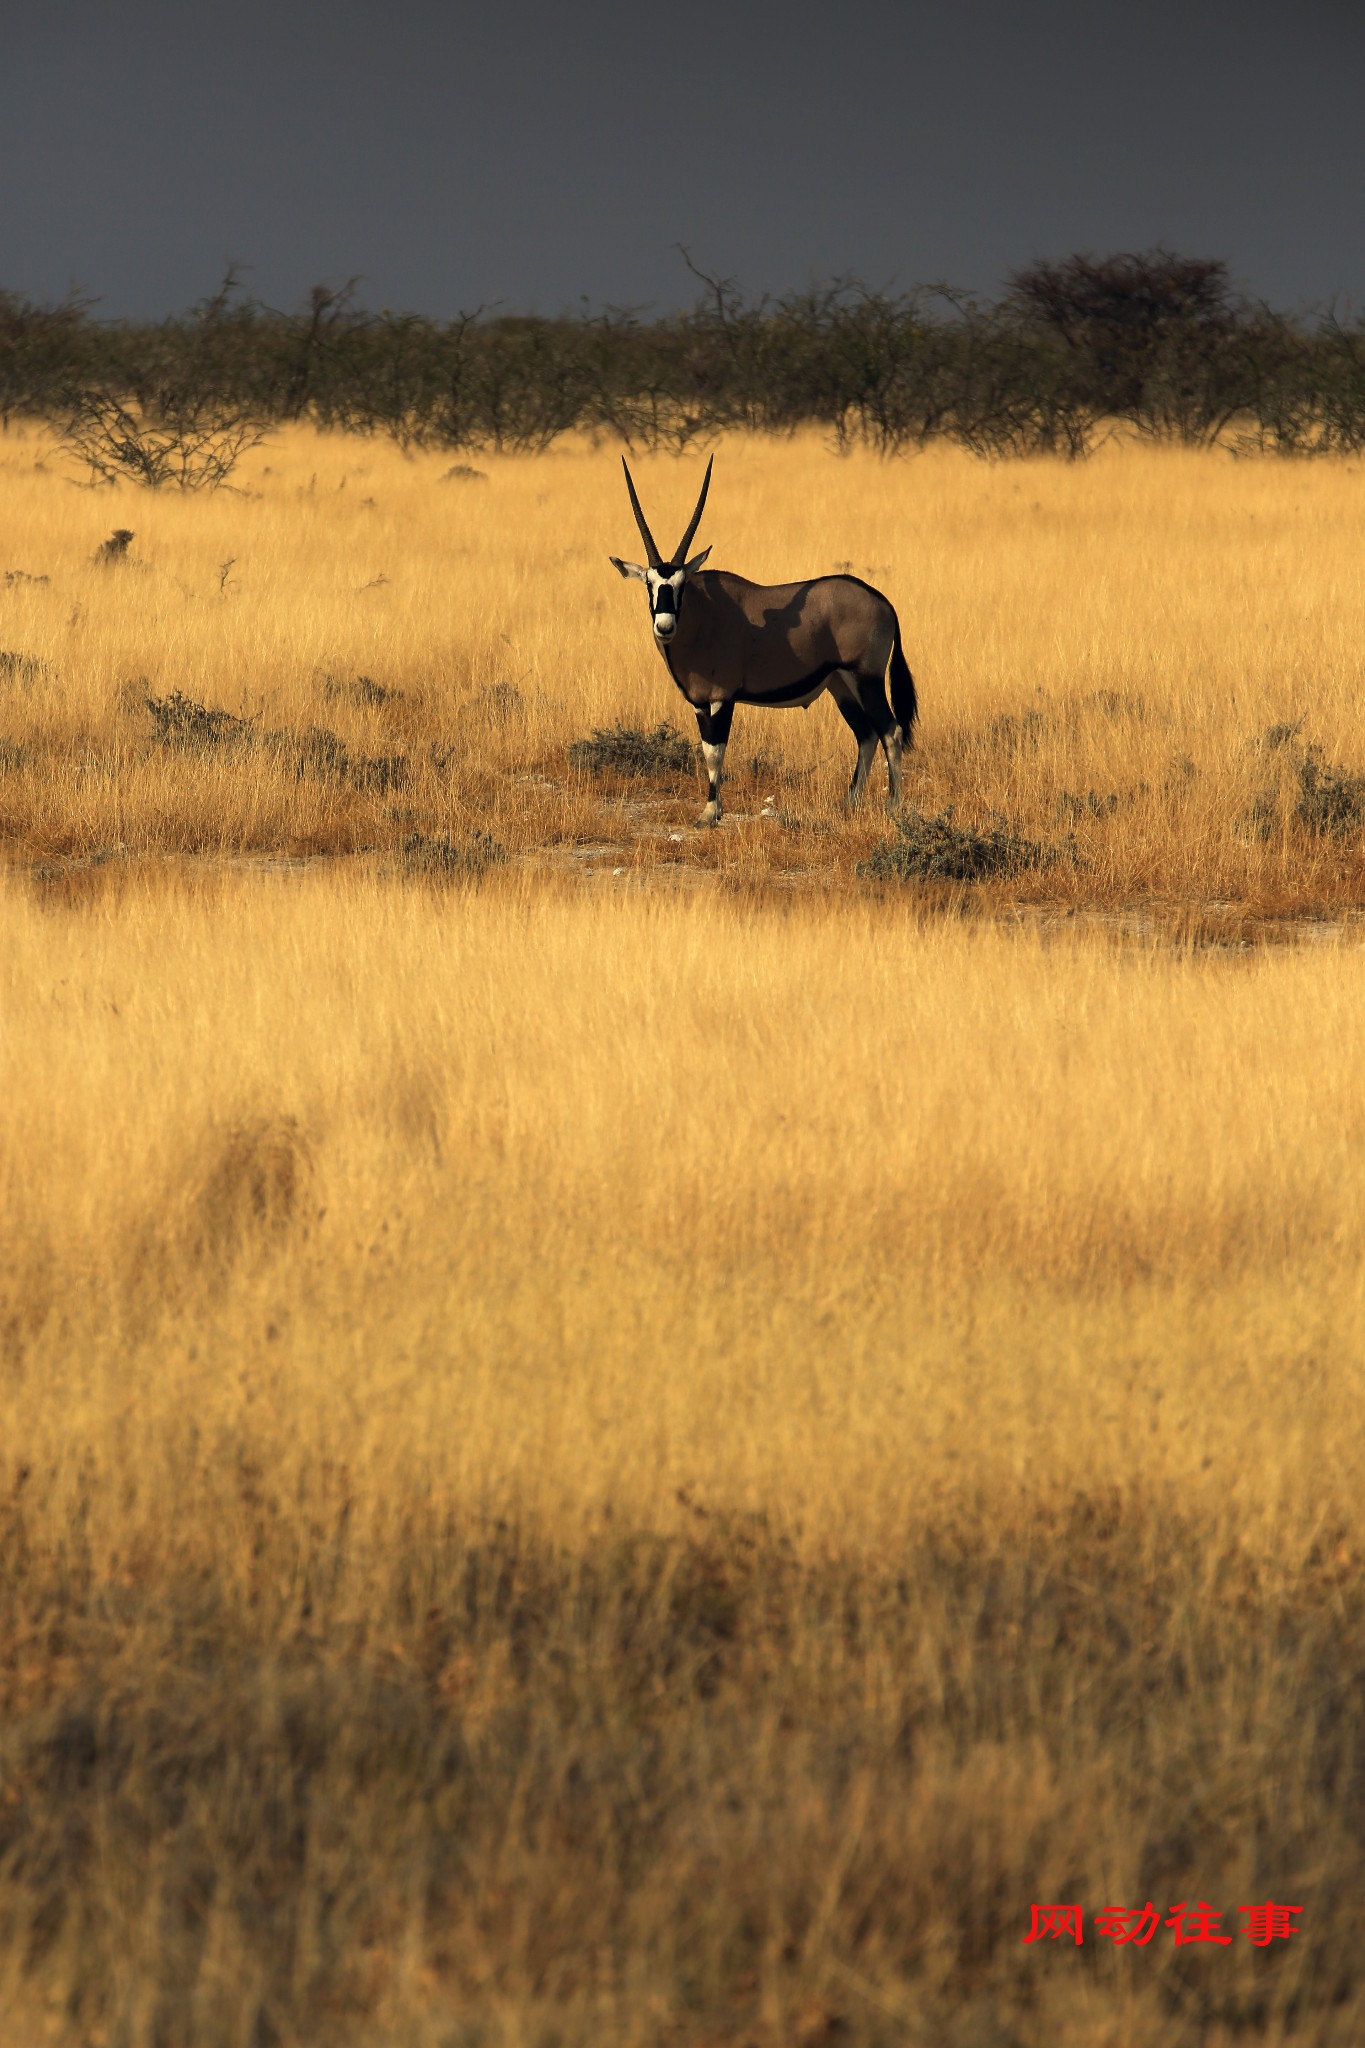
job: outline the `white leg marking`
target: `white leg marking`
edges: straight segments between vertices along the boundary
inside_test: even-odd
[[[902,763],[904,738],[901,726],[897,723],[882,740],[882,746],[888,768],[889,786],[888,804],[892,810],[897,809],[901,802]]]
[[[702,749],[708,777],[708,802],[698,824],[713,825],[718,822],[721,815],[720,787],[726,744],[702,741]]]

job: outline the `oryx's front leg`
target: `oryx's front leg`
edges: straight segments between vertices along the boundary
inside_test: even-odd
[[[724,758],[734,711],[733,700],[716,700],[709,709],[697,708],[698,729],[708,778],[708,803],[697,822],[699,826],[713,826],[719,822],[722,810],[720,791]]]

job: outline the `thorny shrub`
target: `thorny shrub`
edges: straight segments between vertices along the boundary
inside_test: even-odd
[[[1365,829],[1365,776],[1335,764],[1325,764],[1320,746],[1309,743],[1288,771],[1288,788],[1266,789],[1257,794],[1240,821],[1244,833],[1264,841],[1272,836],[1282,816],[1312,837],[1347,839]],[[1284,751],[1296,736],[1302,720],[1270,727],[1259,743],[1269,751]]]
[[[693,767],[695,746],[668,723],[663,722],[648,732],[618,724],[608,728],[594,728],[590,738],[573,743],[568,751],[571,765],[592,773],[613,772],[627,775],[644,776],[676,773]]]
[[[987,832],[954,824],[952,806],[930,819],[911,806],[896,818],[898,839],[881,843],[856,871],[869,879],[909,881],[979,881],[1050,866],[1063,858],[1076,858],[1073,846],[1046,846],[1014,834],[1002,819],[993,820]]]
[[[162,699],[146,693],[144,701],[153,718],[155,740],[166,747],[205,752],[257,742],[277,757],[291,760],[296,774],[347,783],[361,793],[384,794],[408,786],[411,766],[406,755],[374,757],[353,753],[335,733],[326,728],[311,726],[302,734],[276,729],[261,732],[254,721],[220,708],[208,708],[176,688]]]
[[[1224,262],[1156,250],[1032,265],[993,303],[940,286],[893,293],[841,277],[780,298],[748,298],[736,283],[690,267],[702,290],[694,305],[658,319],[624,307],[556,319],[477,309],[447,321],[361,308],[351,288],[316,287],[296,313],[278,312],[244,296],[234,275],[192,313],[154,325],[93,321],[82,302],[42,308],[0,292],[0,412],[54,420],[95,478],[198,489],[223,484],[240,454],[274,423],[308,418],[323,428],[388,435],[404,446],[538,451],[569,431],[604,432],[636,446],[681,448],[738,427],[780,432],[819,423],[842,445],[860,440],[890,454],[946,438],[979,454],[1085,454],[1120,420],[1143,436],[1308,454],[1365,447],[1365,324],[1326,313],[1314,322],[1247,302],[1235,292]],[[468,462],[446,471],[449,479],[481,480]]]

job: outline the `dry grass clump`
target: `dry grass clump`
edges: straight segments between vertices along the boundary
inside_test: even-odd
[[[1202,955],[924,917],[904,891],[824,899],[591,894],[496,866],[480,889],[431,889],[332,868],[284,877],[109,867],[83,898],[8,883],[0,1008],[0,2031],[14,2040],[161,2042],[924,2043],[1353,2043],[1365,2023],[1356,1890],[1365,1805],[1362,1481],[1365,955],[1340,946]],[[1092,1937],[1095,1911],[1208,1899],[1232,1947],[1117,1949]],[[1238,1907],[1268,1898],[1303,1906],[1301,1934],[1262,1953],[1245,1942]],[[1085,1947],[1024,1946],[1032,1901],[1083,1903]]]

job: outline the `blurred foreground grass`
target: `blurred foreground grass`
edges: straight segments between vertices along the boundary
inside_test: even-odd
[[[1072,2043],[1357,2042],[1365,2027],[1357,1887],[1365,1816],[1365,1608],[1361,1587],[1365,954],[1339,946],[1210,954],[968,925],[887,900],[588,896],[503,867],[477,887],[347,875],[133,874],[72,899],[41,884],[5,885],[0,1046],[0,2035],[88,2043]],[[1209,1900],[1232,1947],[1117,1949],[1092,1937],[1094,1911]],[[1032,1901],[1085,1907],[1085,1947],[1024,1946]],[[1303,1905],[1301,1935],[1254,1950],[1236,1908],[1268,1899]]]

